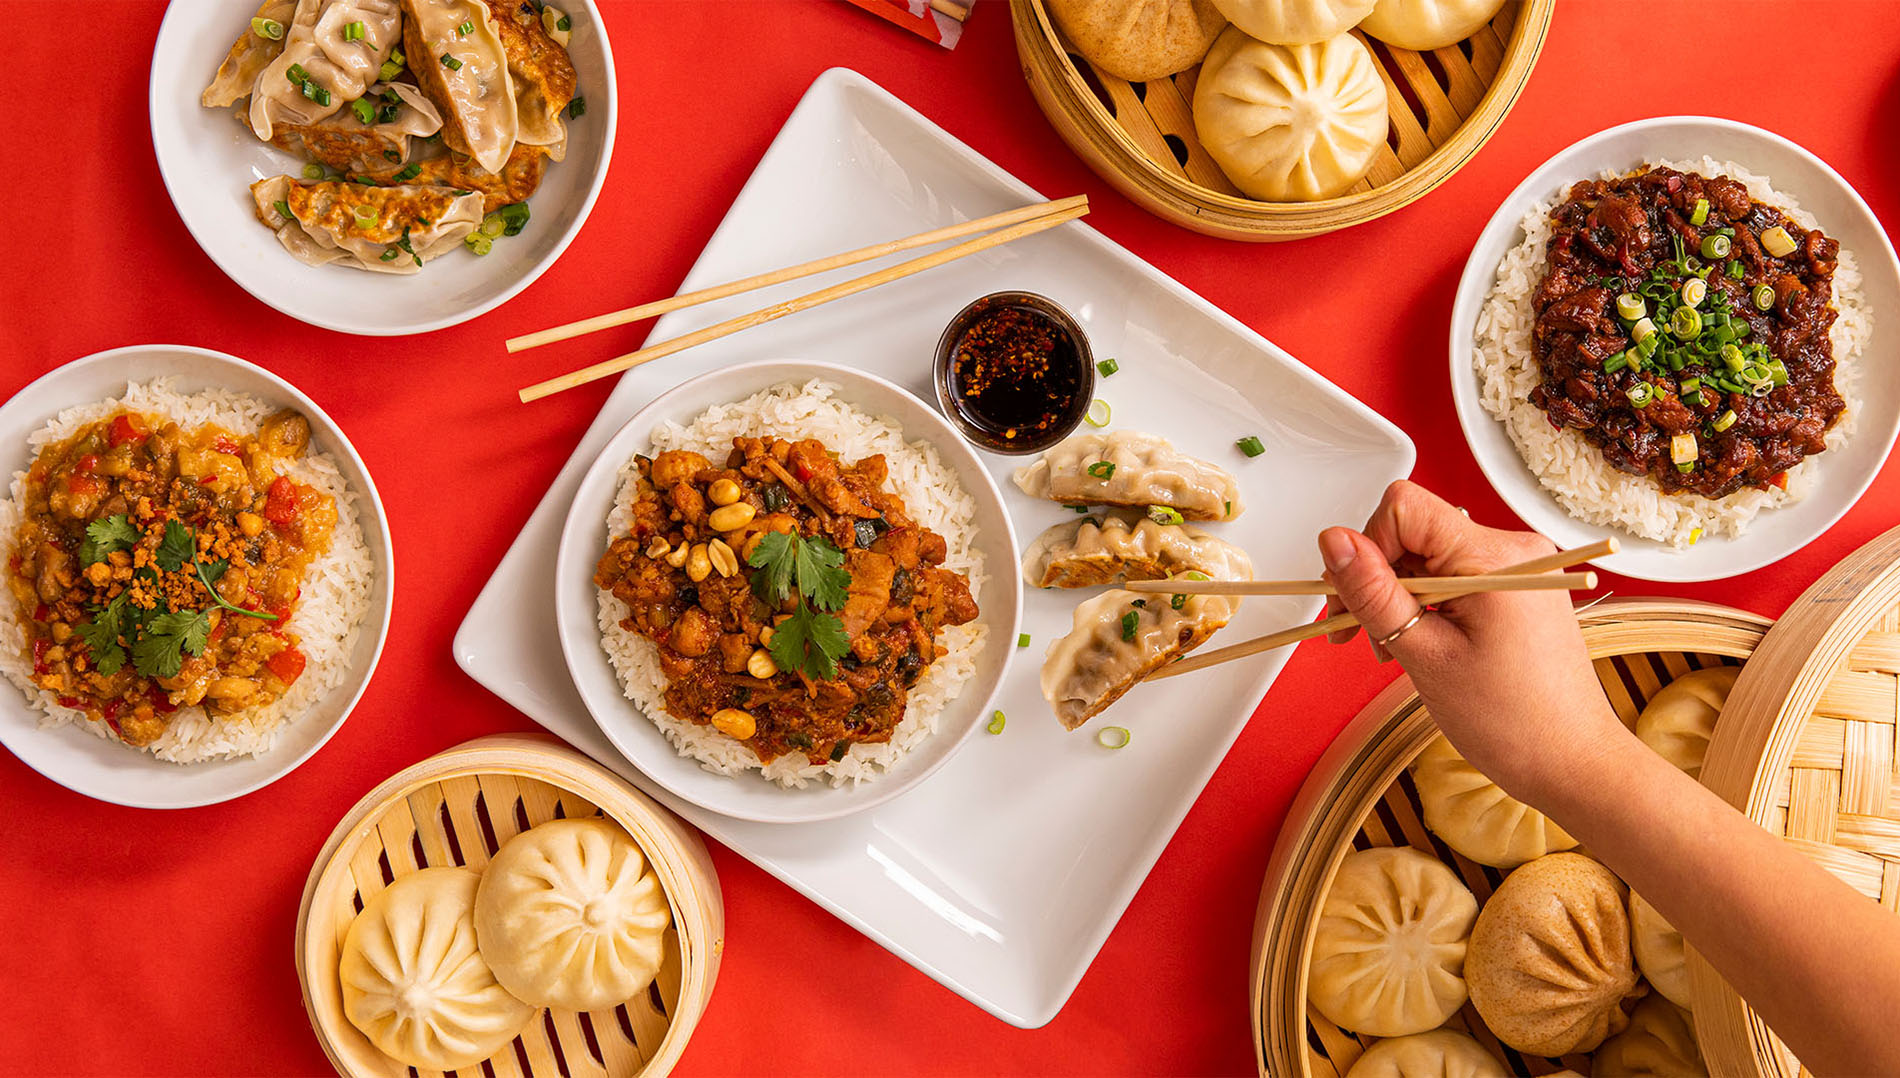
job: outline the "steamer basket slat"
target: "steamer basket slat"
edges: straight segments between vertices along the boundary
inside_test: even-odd
[[[1253,953],[1253,1006],[1260,1073],[1278,1078],[1341,1078],[1371,1041],[1334,1026],[1307,1003],[1306,967],[1320,908],[1340,861],[1349,850],[1390,845],[1412,845],[1451,867],[1482,904],[1502,880],[1505,873],[1459,857],[1424,827],[1417,792],[1406,767],[1436,735],[1436,726],[1403,678],[1368,705],[1335,739],[1296,798],[1271,860],[1257,913]],[[1662,686],[1689,670],[1741,662],[1754,653],[1770,622],[1754,615],[1706,603],[1626,600],[1603,604],[1579,616],[1593,663],[1613,707],[1626,723],[1634,723],[1643,704]],[[1514,1075],[1545,1075],[1567,1067],[1589,1074],[1589,1056],[1579,1055],[1555,1062],[1522,1056],[1497,1042],[1469,1003],[1447,1025],[1467,1031]]]
[[[470,742],[402,771],[365,796],[338,825],[314,864],[298,919],[297,964],[313,1029],[340,1074],[432,1078],[437,1073],[403,1066],[376,1051],[344,1016],[336,968],[343,940],[356,913],[396,878],[424,867],[455,865],[484,870],[500,844],[522,831],[553,819],[608,816],[634,837],[659,877],[673,912],[662,967],[651,989],[615,1009],[583,1013],[548,1008],[493,1059],[455,1072],[462,1078],[618,1078],[665,1075],[676,1062],[710,995],[723,947],[723,908],[710,858],[696,834],[599,765],[550,737],[503,735]]]
[[[1495,132],[1531,75],[1555,10],[1555,0],[1508,0],[1497,16],[1465,41],[1426,53],[1397,49],[1353,31],[1370,49],[1388,92],[1389,144],[1379,150],[1368,176],[1339,198],[1309,203],[1268,203],[1247,198],[1232,185],[1198,143],[1191,107],[1198,66],[1168,78],[1133,85],[1091,66],[1057,28],[1041,0],[1011,0],[1013,25],[1021,64],[1034,97],[1061,138],[1095,171],[1133,201],[1166,220],[1209,235],[1249,241],[1278,241],[1319,234],[1367,221],[1402,208],[1431,191],[1462,167]]]

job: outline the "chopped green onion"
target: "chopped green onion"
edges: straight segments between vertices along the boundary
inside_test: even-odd
[[[1795,242],[1784,227],[1776,226],[1762,233],[1760,239],[1762,248],[1775,257],[1781,258],[1793,253],[1796,248]]]
[[[379,69],[378,74],[379,80],[385,82],[392,81],[404,70],[404,66],[397,60],[393,58],[384,62]]]
[[[392,47],[391,61],[399,65],[404,65],[407,58],[400,47]]]
[[[1261,440],[1256,436],[1249,435],[1238,440],[1236,444],[1238,449],[1246,456],[1250,458],[1257,457],[1265,453],[1265,448]]]
[[[1706,198],[1698,198],[1695,202],[1690,221],[1692,225],[1699,228],[1706,223],[1710,209],[1710,204]]]
[[[1640,410],[1647,408],[1655,398],[1655,389],[1649,382],[1637,382],[1629,387],[1625,392],[1630,404]]]
[[[302,95],[320,106],[329,107],[333,96],[329,90],[318,85],[313,81],[305,81],[301,88]]]
[[[1756,308],[1763,311],[1771,310],[1776,300],[1774,288],[1766,283],[1756,286],[1752,294],[1752,300]]]
[[[287,79],[292,83],[299,86],[310,81],[307,71],[299,64],[293,63],[286,72]]]
[[[365,39],[367,27],[363,21],[353,21],[345,25],[344,37],[346,41],[358,41]]]
[[[439,58],[442,65],[453,71],[462,69],[463,62],[449,53],[445,53]]]
[[[393,163],[399,163],[401,160],[401,156],[396,150],[384,150],[384,157],[389,161]]]
[[[1633,340],[1640,343],[1657,332],[1657,328],[1653,320],[1647,317],[1640,317],[1631,328],[1631,336]]]
[[[1147,514],[1149,518],[1159,524],[1168,525],[1178,525],[1184,522],[1183,516],[1172,507],[1156,505],[1148,507]]]
[[[1072,505],[1065,507],[1071,509],[1078,514],[1087,514],[1090,510],[1089,506],[1085,505]]]
[[[367,229],[380,222],[380,213],[375,208],[368,206],[356,206],[353,211],[354,218],[359,228]]]
[[[995,710],[987,727],[988,732],[993,735],[1001,734],[1005,728],[1006,720],[1004,712],[1000,710]]]
[[[377,108],[364,98],[358,98],[350,103],[350,108],[362,124],[368,126],[374,122]]]
[[[1114,475],[1116,468],[1114,463],[1107,461],[1098,461],[1088,466],[1086,473],[1093,478],[1108,479]]]
[[[392,176],[391,181],[401,183],[413,179],[420,175],[421,165],[413,162]]]
[[[1671,460],[1678,465],[1695,461],[1700,454],[1694,433],[1682,433],[1671,436]]]
[[[1679,462],[1675,466],[1679,473],[1687,474],[1693,471],[1695,467],[1695,461]]]
[[[1099,374],[1103,377],[1111,376],[1117,372],[1119,368],[1118,360],[1111,358],[1097,362],[1097,367]]]
[[[395,123],[398,119],[400,114],[399,105],[384,105],[377,109],[377,121],[383,123]],[[401,155],[391,151],[384,151],[391,161],[399,161]]]
[[[321,164],[311,163],[305,165],[302,171],[302,175],[306,180],[315,181],[319,181],[323,179],[325,175],[325,170]]]
[[[1612,374],[1625,368],[1629,365],[1629,355],[1627,351],[1620,351],[1605,359],[1603,369],[1606,374]]]
[[[1717,432],[1724,432],[1734,425],[1738,417],[1732,409],[1726,411],[1712,423],[1712,427]]]
[[[1691,308],[1698,307],[1706,297],[1707,291],[1706,281],[1700,278],[1691,278],[1684,282],[1681,292],[1682,302]]]
[[[1097,398],[1092,400],[1085,416],[1085,421],[1091,426],[1099,428],[1106,427],[1110,421],[1112,413],[1110,405],[1104,400]]]
[[[290,207],[286,201],[282,200],[278,200],[273,203],[273,208],[278,215],[286,221],[294,219]]]
[[[1701,253],[1705,258],[1714,259],[1720,259],[1727,258],[1732,248],[1732,242],[1728,237],[1718,233],[1705,236],[1702,240],[1700,246]]]
[[[1113,750],[1118,750],[1128,745],[1131,739],[1130,731],[1126,727],[1114,726],[1099,729],[1097,736],[1098,743],[1105,748]]]
[[[1679,394],[1684,397],[1698,392],[1700,388],[1701,383],[1699,379],[1695,377],[1691,377],[1681,380],[1679,387]]]
[[[587,108],[587,104],[584,96],[576,96],[570,103],[568,108],[569,114],[571,119],[578,119],[585,115]]]
[[[556,28],[559,32],[570,32],[572,28],[572,23],[571,16],[564,15],[558,20]]]
[[[530,218],[530,211],[527,203],[516,203],[501,207],[498,211],[505,223],[504,235],[512,237],[519,234],[528,222]]]
[[[1722,347],[1720,354],[1724,366],[1731,370],[1741,370],[1745,364],[1742,350],[1737,345],[1729,344]]]
[[[1770,360],[1768,365],[1772,384],[1776,386],[1782,386],[1787,384],[1789,380],[1789,375],[1782,361],[1778,359]]]
[[[1644,317],[1647,312],[1646,305],[1641,297],[1633,293],[1626,292],[1616,298],[1617,315],[1625,320],[1633,322]]]
[[[1031,641],[1031,635],[1028,633],[1020,633],[1018,637],[1017,644],[1017,648],[1024,648],[1028,647]]]
[[[1702,319],[1699,311],[1691,307],[1678,307],[1671,314],[1670,330],[1676,336],[1684,340],[1691,340],[1699,336],[1702,330]]]
[[[1131,609],[1120,618],[1120,627],[1121,639],[1125,642],[1132,642],[1135,638],[1135,634],[1139,621],[1139,615]]]
[[[464,239],[465,244],[476,256],[485,256],[491,252],[494,240],[477,232],[473,232]]]
[[[474,32],[475,27],[472,21],[465,21],[457,27],[457,32],[459,36],[466,37]]]
[[[395,247],[388,247],[380,257],[380,261],[387,262],[393,262],[399,257],[400,251]]]
[[[260,37],[270,40],[282,40],[284,33],[284,27],[279,21],[261,17],[254,17],[251,21],[252,32]]]
[[[1740,280],[1745,276],[1745,265],[1738,259],[1731,259],[1727,266],[1727,274],[1731,279]]]
[[[491,213],[484,218],[479,230],[481,234],[491,238],[500,237],[505,230],[506,224],[498,213]]]
[[[1178,611],[1183,609],[1188,598],[1186,594],[1177,593],[1171,597],[1171,609]]]

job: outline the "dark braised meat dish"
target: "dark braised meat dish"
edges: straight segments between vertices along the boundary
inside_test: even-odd
[[[1825,448],[1825,437],[1845,406],[1833,383],[1835,362],[1828,331],[1838,315],[1831,301],[1839,244],[1819,231],[1805,230],[1778,209],[1753,200],[1742,183],[1657,167],[1610,181],[1579,181],[1553,212],[1547,271],[1534,296],[1533,346],[1544,380],[1529,396],[1555,427],[1577,429],[1617,469],[1651,477],[1667,492],[1721,497],[1747,487],[1785,486],[1787,470]]]
[[[739,438],[721,467],[694,452],[670,451],[636,461],[642,475],[630,534],[614,541],[596,566],[595,583],[627,603],[632,613],[620,624],[658,643],[668,711],[676,718],[709,725],[749,745],[764,763],[797,751],[814,764],[842,759],[853,743],[887,742],[905,713],[908,692],[945,649],[934,641],[940,630],[974,620],[979,614],[965,575],[944,568],[945,538],[913,522],[899,498],[888,490],[885,458],[876,454],[855,463],[841,462],[818,441]]]

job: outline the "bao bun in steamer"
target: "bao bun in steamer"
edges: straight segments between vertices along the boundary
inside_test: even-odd
[[[1290,45],[1317,43],[1343,35],[1372,12],[1376,0],[1214,0],[1222,14],[1248,35],[1263,42]]]
[[[1538,811],[1514,799],[1463,758],[1442,735],[1427,745],[1411,766],[1427,828],[1465,858],[1489,866],[1510,869],[1553,852],[1574,849],[1578,841]]]
[[[1344,1078],[1511,1078],[1510,1072],[1470,1036],[1447,1028],[1429,1032],[1382,1040],[1363,1053],[1346,1074]]]
[[[1427,51],[1452,45],[1471,36],[1493,19],[1502,8],[1505,0],[1378,0],[1373,10],[1359,26],[1362,31],[1391,45],[1415,51]]]
[[[1468,997],[1463,975],[1469,934],[1478,911],[1476,899],[1451,869],[1434,858],[1410,847],[1381,847],[1348,854],[1341,863],[1322,906],[1313,941],[1308,972],[1308,996],[1314,1007],[1336,1024],[1362,1034],[1394,1038],[1435,1029],[1459,1011]]]
[[[1689,672],[1662,688],[1643,708],[1635,727],[1637,737],[1657,753],[1693,778],[1699,778],[1716,723],[1741,670],[1740,666],[1717,666]]]
[[[1088,61],[1109,74],[1135,83],[1170,76],[1198,64],[1228,22],[1210,0],[1047,0],[1051,17]]]

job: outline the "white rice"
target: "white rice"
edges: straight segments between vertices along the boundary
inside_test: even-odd
[[[1524,240],[1501,260],[1495,283],[1478,315],[1473,360],[1480,377],[1482,407],[1505,425],[1520,454],[1541,483],[1576,519],[1613,526],[1684,550],[1702,535],[1739,536],[1760,511],[1796,502],[1812,488],[1821,457],[1811,456],[1789,471],[1786,490],[1745,488],[1717,500],[1689,493],[1667,495],[1653,479],[1616,470],[1576,429],[1553,429],[1544,411],[1530,402],[1529,394],[1543,379],[1531,344],[1535,315],[1531,298],[1546,269],[1551,212],[1558,200],[1536,203],[1520,222]],[[1872,314],[1864,305],[1860,274],[1853,253],[1842,249],[1834,279],[1834,306],[1839,315],[1830,330],[1836,386],[1847,406],[1826,436],[1827,449],[1836,450],[1850,437],[1860,409],[1855,392],[1859,357],[1873,330]],[[1695,161],[1655,161],[1654,165],[1711,177],[1723,174],[1744,184],[1754,199],[1779,208],[1808,230],[1821,226],[1765,178],[1736,164],[1703,157]]]
[[[889,485],[916,523],[946,538],[945,568],[968,575],[972,593],[980,593],[985,579],[984,558],[974,546],[975,501],[927,441],[907,442],[895,419],[870,416],[835,398],[836,386],[816,380],[802,385],[786,382],[734,403],[712,407],[685,427],[670,423],[654,432],[649,455],[670,450],[694,450],[718,463],[730,453],[734,437],[815,438],[850,463],[881,452],[888,463]],[[908,695],[906,712],[887,743],[855,743],[839,761],[814,765],[801,753],[789,753],[764,766],[751,747],[710,727],[677,718],[667,713],[657,643],[620,625],[630,609],[609,591],[598,590],[602,644],[628,697],[657,725],[682,756],[694,758],[707,770],[729,776],[760,768],[764,777],[787,787],[803,787],[822,777],[836,788],[877,778],[935,732],[940,714],[972,676],[987,634],[981,620],[943,630],[936,637],[947,653],[930,665]],[[619,471],[620,487],[606,527],[609,541],[629,533],[639,470],[630,459]]]
[[[344,679],[360,627],[369,609],[373,568],[360,526],[356,494],[349,489],[333,457],[312,449],[283,474],[332,496],[339,514],[329,550],[309,565],[290,624],[308,661],[304,672],[284,696],[264,707],[213,717],[200,706],[183,707],[172,713],[164,734],[143,748],[160,759],[180,764],[265,754],[273,747],[284,727]],[[234,434],[250,435],[278,408],[239,392],[211,389],[188,394],[177,391],[171,378],[129,384],[123,397],[67,408],[27,439],[33,459],[44,447],[71,438],[82,427],[124,409],[163,416],[189,430],[212,422]],[[44,713],[39,725],[51,728],[74,723],[102,738],[116,739],[105,723],[57,703],[57,695],[32,683],[32,662],[23,624],[31,612],[21,609],[8,588],[0,605],[0,671],[24,693],[29,704]],[[0,547],[12,554],[23,515],[26,472],[13,475],[9,500],[0,503]]]

